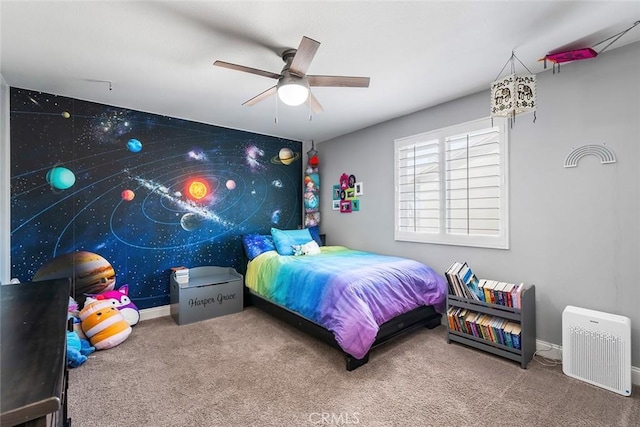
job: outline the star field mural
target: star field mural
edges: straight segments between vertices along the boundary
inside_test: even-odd
[[[169,304],[169,272],[171,267],[182,265],[189,267],[208,265],[231,266],[243,272],[242,235],[248,233],[268,233],[271,226],[283,229],[299,228],[302,220],[302,169],[299,142],[234,130],[12,87],[10,108],[11,166],[11,249],[12,276],[29,282],[42,266],[59,256],[79,251],[93,252],[108,260],[116,272],[116,288],[128,283],[129,295],[140,309]]]

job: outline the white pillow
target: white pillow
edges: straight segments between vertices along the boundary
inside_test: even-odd
[[[301,246],[302,253],[305,255],[313,255],[320,254],[321,250],[318,244],[315,240],[314,240],[302,245]]]

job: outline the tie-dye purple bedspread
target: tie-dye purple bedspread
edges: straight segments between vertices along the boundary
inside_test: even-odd
[[[249,263],[245,279],[246,286],[258,294],[307,318],[333,332],[338,343],[346,353],[360,359],[367,354],[376,337],[380,324],[422,305],[433,305],[440,314],[445,310],[447,287],[445,279],[426,265],[413,260],[354,250],[339,246],[323,246],[321,255],[281,256],[275,251],[269,251],[261,254]]]

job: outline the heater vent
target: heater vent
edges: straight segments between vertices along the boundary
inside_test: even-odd
[[[567,306],[562,314],[563,332],[563,370],[565,374],[572,377],[626,396],[631,395],[631,345],[630,318],[571,306]]]

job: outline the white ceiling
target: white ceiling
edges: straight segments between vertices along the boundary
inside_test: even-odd
[[[206,1],[142,2],[120,1],[0,1],[1,44],[0,72],[8,85],[291,139],[318,142],[489,88],[490,82],[509,71],[510,65],[500,74],[513,52],[533,73],[543,72],[543,63],[537,60],[548,53],[593,45],[633,25],[640,17],[640,1],[440,1]],[[284,48],[296,48],[304,35],[322,43],[307,73],[311,74],[370,76],[370,88],[314,88],[313,92],[326,111],[311,117],[308,107],[276,106],[275,96],[249,107],[240,104],[274,85],[273,79],[212,66],[217,59],[279,73],[284,64],[280,56]],[[640,24],[607,49],[607,51],[640,40]],[[516,61],[516,72],[526,71]],[[606,43],[595,47],[598,52]]]

